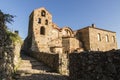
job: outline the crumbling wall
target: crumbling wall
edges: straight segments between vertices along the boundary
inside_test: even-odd
[[[21,61],[20,53],[21,49],[21,43],[19,42],[15,42],[15,44],[13,46],[13,51],[14,59],[13,57],[14,70],[16,71],[19,66],[19,65]]]
[[[0,80],[12,80],[12,75],[13,77],[15,67],[17,66],[20,58],[20,50],[21,46],[19,42],[16,43],[18,44],[13,45],[12,39],[11,41],[9,34],[8,36],[5,29],[5,27],[0,26]]]
[[[69,55],[69,63],[70,79],[73,80],[119,80],[120,78],[120,50],[111,50],[113,51],[101,52],[84,52],[77,54],[78,53],[73,53]]]
[[[64,53],[60,54],[59,55],[59,73],[63,75],[68,75],[69,74],[68,63],[69,63],[68,60],[69,62],[68,58],[68,54]]]

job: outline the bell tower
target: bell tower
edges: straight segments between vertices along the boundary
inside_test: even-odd
[[[30,19],[29,24],[33,24],[31,25],[29,25],[29,32],[30,34],[32,30],[32,48],[31,46],[32,51],[45,52],[49,52],[48,44],[49,38],[49,34],[52,24],[52,16],[46,9],[42,7],[43,8],[36,9],[31,13],[32,17],[32,19]]]

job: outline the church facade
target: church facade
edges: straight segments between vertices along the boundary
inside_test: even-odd
[[[85,28],[74,31],[69,27],[65,26],[66,27],[61,28],[52,21],[52,14],[46,10],[46,9],[42,7],[43,8],[36,9],[30,14],[29,18],[29,22],[28,35],[24,42],[24,50],[30,50],[40,52],[57,53],[65,53],[78,52],[91,50],[92,51],[105,51],[115,49],[117,49],[117,43],[116,36],[116,32],[106,30],[98,28],[93,24],[90,26],[85,27]]]

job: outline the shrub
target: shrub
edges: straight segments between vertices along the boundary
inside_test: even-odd
[[[23,42],[20,36],[19,35],[8,30],[6,30],[8,37],[12,40],[13,44],[17,44],[15,43],[20,42],[21,46]]]

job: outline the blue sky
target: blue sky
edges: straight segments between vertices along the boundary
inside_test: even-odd
[[[53,22],[55,22],[59,27],[68,26],[75,30],[91,25],[93,23],[98,27],[104,29],[110,30],[111,31],[115,31],[117,34],[117,38],[119,49],[120,47],[120,0],[33,0],[0,0],[0,8],[4,13],[8,13],[16,16],[14,19],[14,20],[13,24],[8,24],[9,28],[12,30],[19,30],[19,32],[20,36],[24,39],[27,35],[28,31],[28,24],[29,16],[32,11],[37,8],[44,7],[53,15]]]

